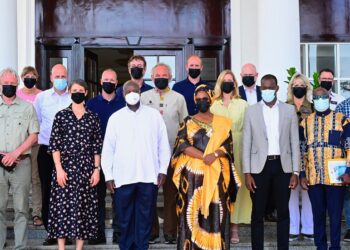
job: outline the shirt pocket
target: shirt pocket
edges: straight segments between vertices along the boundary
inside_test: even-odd
[[[331,146],[340,146],[341,137],[342,131],[335,130],[331,130],[329,131],[328,140],[328,144]]]

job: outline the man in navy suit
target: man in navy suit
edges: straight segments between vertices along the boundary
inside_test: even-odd
[[[242,99],[246,100],[247,101],[249,105],[253,105],[261,100],[261,91],[260,87],[255,84],[258,77],[258,73],[257,73],[255,65],[254,65],[250,63],[243,65],[240,75],[241,75],[243,85],[239,87],[239,93]]]

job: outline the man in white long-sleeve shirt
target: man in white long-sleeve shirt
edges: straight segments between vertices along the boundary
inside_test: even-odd
[[[102,166],[105,176],[107,187],[114,195],[117,212],[120,218],[120,226],[121,232],[119,245],[121,250],[132,249],[148,249],[148,241],[150,234],[156,202],[158,188],[164,183],[170,158],[170,150],[166,127],[161,114],[155,109],[145,106],[140,103],[140,90],[138,84],[132,81],[124,83],[123,92],[127,105],[112,115],[109,120],[107,126],[102,153]]]

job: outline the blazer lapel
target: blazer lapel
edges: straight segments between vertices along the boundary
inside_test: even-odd
[[[267,137],[267,135],[266,126],[263,114],[263,104],[261,103],[256,104],[258,105],[258,111],[259,111],[257,115],[259,120],[258,121],[261,125],[263,132],[265,136],[266,139]]]
[[[282,105],[280,101],[278,105],[279,113],[279,134],[281,139],[282,130],[283,130],[284,121],[285,119],[284,120],[283,104]]]

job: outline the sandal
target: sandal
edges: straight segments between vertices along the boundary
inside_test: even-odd
[[[42,226],[43,224],[43,223],[42,219],[38,216],[33,216],[32,220],[33,218],[33,225],[36,226]]]
[[[231,234],[230,241],[231,244],[238,244],[240,241],[238,235],[238,230],[231,230]]]

